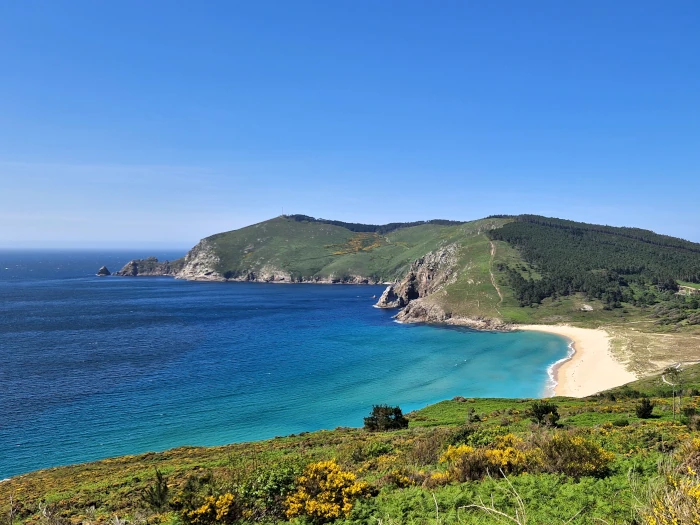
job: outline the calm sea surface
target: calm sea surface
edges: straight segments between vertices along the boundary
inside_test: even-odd
[[[543,394],[548,377],[547,367],[567,354],[567,341],[554,335],[535,333],[486,333],[457,328],[396,324],[391,318],[395,312],[371,308],[383,287],[189,282],[165,278],[98,278],[93,274],[105,263],[113,272],[133,257],[149,255],[135,251],[130,253],[0,252],[0,478],[48,467],[187,445],[217,445],[340,426],[360,426],[374,403],[399,404],[405,412],[454,396],[535,397]],[[180,257],[181,253],[155,253],[162,259]]]

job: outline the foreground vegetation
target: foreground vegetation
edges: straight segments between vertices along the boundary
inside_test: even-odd
[[[0,523],[24,523],[293,523],[400,524],[505,523],[504,514],[523,524],[598,523],[634,524],[696,523],[700,512],[700,415],[700,368],[695,366],[665,379],[677,385],[675,389],[657,376],[583,400],[560,398],[545,402],[527,400],[454,398],[408,415],[408,429],[400,412],[380,405],[366,421],[370,428],[399,428],[390,432],[343,428],[210,449],[189,447],[35,472],[0,483]]]

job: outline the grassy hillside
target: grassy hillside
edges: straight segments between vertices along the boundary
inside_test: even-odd
[[[411,262],[442,245],[474,235],[487,228],[500,227],[508,219],[489,219],[464,223],[454,223],[447,221],[439,221],[410,225],[379,226],[350,224],[346,227],[337,222],[329,223],[310,218],[306,220],[297,216],[282,216],[277,218],[241,229],[214,235],[204,240],[212,245],[219,260],[217,271],[222,275],[239,276],[251,271],[256,272],[267,266],[290,273],[293,279],[327,278],[331,277],[342,278],[357,275],[380,281],[392,281],[403,276]]]
[[[409,428],[388,433],[345,428],[297,435],[260,442],[210,448],[188,447],[36,472],[0,483],[0,513],[8,523],[254,523],[287,523],[301,491],[318,475],[337,470],[316,496],[332,495],[332,486],[348,487],[336,517],[327,499],[325,518],[296,517],[294,523],[488,524],[503,523],[493,511],[506,513],[530,524],[661,523],[659,516],[682,512],[700,512],[700,501],[693,496],[700,488],[700,438],[698,416],[693,415],[700,404],[700,367],[694,366],[683,372],[683,408],[672,409],[671,389],[657,376],[586,399],[554,399],[558,421],[539,425],[533,421],[533,400],[455,398],[409,414]],[[647,395],[653,405],[651,418],[638,417],[637,410]],[[156,469],[164,476],[159,486]],[[483,504],[492,511],[472,507]]]
[[[463,223],[440,221],[370,225],[323,220],[301,215],[280,217],[241,229],[214,235],[205,239],[218,259],[215,270],[227,278],[241,278],[251,273],[284,272],[294,280],[332,279],[349,280],[358,276],[377,282],[401,280],[415,260],[448,245],[457,245],[457,273],[440,292],[425,300],[456,317],[487,317],[515,323],[543,323],[572,322],[585,327],[635,322],[646,332],[697,332],[700,325],[700,295],[677,294],[679,284],[690,287],[700,286],[700,245],[634,228],[618,228],[526,215],[514,217],[495,217]]]

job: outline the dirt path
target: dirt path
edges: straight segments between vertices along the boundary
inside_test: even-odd
[[[496,306],[496,310],[500,313],[498,307],[502,304],[503,300],[503,296],[499,287],[496,282],[495,277],[492,270],[493,263],[496,251],[496,247],[493,241],[489,241],[491,247],[490,256],[491,256],[490,260],[489,271],[492,284],[496,290],[498,294],[500,300]]]

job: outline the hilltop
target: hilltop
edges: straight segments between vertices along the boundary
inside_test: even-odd
[[[693,293],[700,282],[700,244],[633,228],[611,227],[529,215],[490,217],[470,222],[434,221],[372,225],[317,219],[303,215],[289,215],[202,239],[184,258],[171,262],[159,262],[154,258],[129,262],[117,275],[169,275],[183,279],[289,283],[380,283],[393,284],[377,306],[402,308],[401,321],[451,322],[479,327],[503,327],[515,323],[548,323],[571,322],[586,326],[644,321],[644,332],[693,332],[700,323],[700,295]]]

